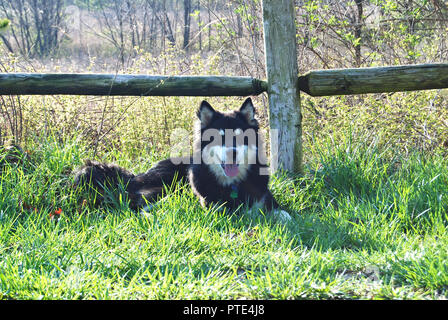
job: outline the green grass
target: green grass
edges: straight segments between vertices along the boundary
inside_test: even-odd
[[[66,174],[80,164],[88,155],[87,147],[75,140],[59,141],[51,138],[32,144],[30,161],[19,164],[4,164],[0,178],[0,298],[5,299],[324,299],[332,298],[351,299],[429,299],[448,298],[448,159],[442,155],[426,155],[415,152],[404,154],[397,152],[390,146],[381,148],[374,141],[367,146],[349,133],[337,145],[329,141],[307,146],[306,172],[302,177],[281,173],[272,178],[271,188],[279,201],[292,212],[294,223],[284,226],[264,217],[230,216],[216,208],[203,209],[188,187],[171,193],[146,215],[132,212],[122,198],[115,208],[92,209],[78,205],[79,195],[69,188],[70,176]],[[103,157],[142,171],[150,167],[152,163],[143,164],[117,152]],[[58,208],[63,209],[59,219],[49,217]],[[140,156],[154,160],[154,153]]]

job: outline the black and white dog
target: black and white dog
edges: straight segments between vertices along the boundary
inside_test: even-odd
[[[255,111],[252,100],[248,97],[239,110],[227,113],[222,113],[214,110],[207,101],[202,102],[197,113],[199,119],[195,136],[193,156],[175,158],[171,158],[159,162],[145,173],[135,175],[129,171],[116,165],[87,160],[84,166],[76,171],[74,181],[77,187],[85,187],[98,193],[97,202],[102,200],[106,190],[116,190],[119,185],[124,186],[130,201],[130,207],[134,209],[145,209],[158,199],[164,192],[166,186],[170,186],[178,180],[187,180],[200,201],[202,205],[206,206],[214,203],[223,204],[233,211],[241,206],[247,206],[253,210],[260,209],[264,212],[274,214],[282,223],[291,220],[290,214],[281,209],[268,188],[269,176],[269,169],[265,162],[263,143],[259,134],[259,126],[255,116]]]

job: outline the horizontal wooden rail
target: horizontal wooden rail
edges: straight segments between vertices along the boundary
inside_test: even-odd
[[[94,95],[143,96],[242,96],[257,95],[267,90],[267,81],[246,77],[210,76],[160,76],[138,75],[92,74],[68,74],[58,73],[50,74],[28,73],[0,73],[0,95],[50,95],[54,94],[81,95]],[[313,70],[300,77],[298,83],[300,90],[305,92],[312,96],[325,96],[423,90],[432,89],[448,88],[448,64],[422,64],[416,65],[364,68],[319,70]]]
[[[49,95],[53,94],[70,95],[93,95],[146,96],[240,96],[257,95],[266,91],[267,82],[249,77],[203,76],[160,76],[138,75],[92,74],[69,74],[57,73],[49,74],[27,73],[0,73],[0,95]]]
[[[410,91],[432,89],[448,88],[448,64],[422,64],[418,65],[412,65],[364,68],[342,69],[319,70],[311,71],[304,75],[299,77],[299,88],[305,92],[312,96],[319,96],[342,95],[389,92]]]

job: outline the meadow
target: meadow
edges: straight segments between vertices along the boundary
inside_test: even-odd
[[[60,116],[78,118],[78,127],[66,127],[69,120],[44,123],[34,118],[41,131],[22,143],[27,155],[11,161],[3,151],[0,184],[0,295],[2,299],[326,299],[447,299],[448,278],[447,224],[448,218],[448,159],[444,146],[429,150],[414,136],[390,131],[391,125],[380,130],[375,126],[383,120],[376,114],[386,112],[387,106],[376,108],[374,116],[367,109],[355,112],[355,119],[335,115],[330,123],[318,128],[318,121],[305,111],[305,171],[302,176],[280,171],[271,178],[271,189],[279,202],[292,213],[293,223],[282,225],[265,216],[231,215],[216,208],[203,209],[188,186],[171,192],[146,214],[130,211],[125,196],[97,209],[80,200],[82,195],[71,188],[71,171],[88,158],[114,162],[138,172],[146,170],[156,161],[168,156],[169,141],[162,133],[173,126],[190,127],[199,98],[139,98],[137,109],[149,115],[140,117],[129,111],[121,123],[102,140],[83,137],[82,116],[68,112],[54,112]],[[57,97],[60,106],[79,105],[86,97]],[[238,104],[238,98],[218,100],[224,110]],[[432,92],[425,93],[412,94],[415,105],[426,100]],[[27,102],[37,103],[45,98],[28,97]],[[103,119],[104,129],[114,117]],[[150,141],[139,138],[139,134],[154,138]],[[114,110],[120,114],[120,104],[114,104]],[[339,97],[340,108],[344,107],[344,99]],[[306,98],[303,103],[317,103]],[[144,130],[157,130],[153,135]]]
[[[448,89],[411,92],[314,98],[302,93],[304,173],[278,172],[271,177],[270,187],[276,199],[293,216],[293,222],[283,225],[265,215],[230,214],[217,207],[203,208],[188,186],[170,192],[145,214],[130,210],[125,194],[96,209],[72,186],[72,172],[87,159],[113,162],[137,173],[144,172],[156,162],[169,156],[177,142],[175,133],[178,128],[191,133],[201,97],[0,96],[0,300],[51,299],[448,299]],[[78,0],[74,16],[80,25],[62,20],[60,30],[65,30],[58,46],[39,56],[36,45],[21,49],[20,31],[27,25],[13,22],[2,41],[9,38],[11,49],[0,47],[0,72],[104,72],[134,74],[195,75],[240,75],[264,78],[261,1],[198,1],[198,9],[192,13],[192,35],[188,47],[182,47],[184,26],[180,1],[168,1],[169,7],[136,7],[135,11],[118,10],[116,17],[95,2]],[[299,70],[376,66],[447,61],[446,6],[440,1],[397,1],[351,2],[297,1],[297,37]],[[253,98],[262,130],[269,139],[268,98],[264,94]],[[212,97],[206,99],[219,111],[238,108],[245,97]],[[149,16],[154,33],[135,44],[140,25],[130,22]],[[163,22],[173,21],[175,41],[167,39],[166,23],[156,23],[157,13],[164,14]],[[107,1],[113,4],[161,3],[166,1]],[[25,152],[13,156],[9,145],[19,145]],[[37,33],[29,23],[31,43]]]

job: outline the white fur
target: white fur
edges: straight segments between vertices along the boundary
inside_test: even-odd
[[[291,222],[292,218],[289,213],[285,211],[280,209],[275,209],[277,210],[273,210],[273,214],[276,219],[280,222],[285,224]]]
[[[234,177],[228,177],[225,173],[221,165],[222,164],[230,164],[234,161],[231,159],[227,159],[227,151],[231,151],[232,149],[225,146],[217,145],[208,146],[208,145],[202,150],[202,157],[205,162],[221,184],[225,186],[242,181],[246,177],[251,164],[256,163],[257,151],[257,147],[252,144],[250,148],[246,145],[242,145],[236,146],[236,162],[239,166],[239,174]]]
[[[279,222],[283,224],[287,224],[291,222],[292,218],[289,213],[283,210],[279,209],[274,209],[272,212],[273,217]],[[260,214],[260,210],[263,210],[264,204],[264,198],[263,198],[258,201],[255,202],[251,207],[248,212],[250,216],[255,216],[258,214]]]
[[[149,204],[147,205],[143,208],[140,210],[144,213],[146,213],[150,211],[154,206],[153,204]]]

